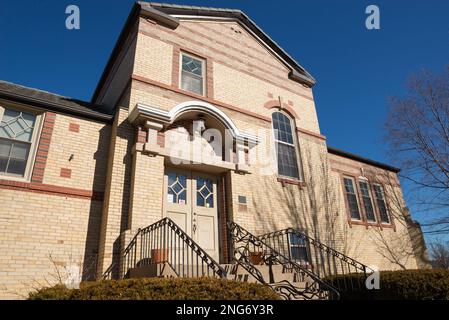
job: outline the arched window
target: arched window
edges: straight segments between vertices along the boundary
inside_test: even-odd
[[[278,168],[278,173],[279,175],[296,179],[300,179],[300,174],[298,166],[298,160],[295,136],[292,129],[292,120],[288,116],[281,112],[274,112],[272,115],[274,134]]]

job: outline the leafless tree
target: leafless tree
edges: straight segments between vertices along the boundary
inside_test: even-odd
[[[428,223],[421,224],[427,233],[440,234],[449,233],[449,67],[440,74],[424,71],[412,77],[408,84],[408,93],[403,97],[392,98],[390,102],[390,111],[386,126],[386,139],[393,157],[403,170],[400,176],[410,182],[412,187],[410,193],[411,199],[419,208],[423,212],[427,213]]]
[[[449,267],[449,241],[444,242],[442,241],[437,241],[430,244],[430,252],[431,256],[432,264],[434,268],[439,268],[448,269]]]
[[[379,170],[369,171],[372,182],[383,185],[389,215],[395,227],[395,232],[386,234],[380,227],[373,228],[372,239],[376,243],[378,253],[393,265],[400,269],[407,269],[410,262],[415,260],[417,268],[421,269],[430,267],[430,262],[421,226],[419,223],[413,220],[403,198],[402,190],[396,175],[390,172]]]

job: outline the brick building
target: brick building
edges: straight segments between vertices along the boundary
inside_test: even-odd
[[[418,226],[411,220],[402,196],[396,168],[327,146],[325,137],[320,131],[312,91],[316,80],[240,10],[201,8],[141,2],[135,4],[90,102],[85,102],[5,82],[0,83],[0,298],[13,298],[25,293],[37,282],[42,283],[52,278],[55,269],[78,270],[85,281],[100,278],[105,272],[114,277],[121,277],[125,249],[138,231],[166,217],[171,219],[218,263],[231,263],[233,255],[227,222],[233,221],[256,235],[289,228],[298,229],[335,250],[364,264],[382,269],[415,268],[425,267],[422,235]]]

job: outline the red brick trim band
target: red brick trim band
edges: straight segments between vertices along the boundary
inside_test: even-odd
[[[299,118],[297,114],[294,110],[289,104],[283,103],[281,109],[289,114],[292,118],[296,119],[300,119]],[[269,109],[275,108],[279,108],[280,107],[279,102],[279,100],[270,100],[264,104],[264,108]]]
[[[46,112],[44,116],[44,120],[38,146],[31,178],[31,182],[39,183],[43,182],[44,173],[45,169],[50,145],[56,117],[56,113]]]
[[[174,44],[173,49],[172,68],[172,87],[179,87],[180,80],[179,76],[180,62],[180,47]]]
[[[278,83],[289,79],[281,77],[274,74],[268,70],[264,70],[265,74],[270,74],[271,76],[276,78],[279,82],[277,83],[262,76],[257,75],[241,68],[237,68],[231,64],[223,60],[215,59],[215,61],[227,67],[237,71],[241,72],[258,79],[281,88],[288,91],[292,93],[303,97],[308,100],[313,101],[313,97],[300,93],[293,89]],[[261,65],[256,65],[252,64],[247,61],[243,60],[236,56],[231,55],[216,48],[204,45],[203,43],[192,38],[182,37],[183,39],[187,40],[192,43],[204,48],[205,50],[215,52],[224,56],[229,60],[236,61],[249,67],[254,68],[261,70]],[[165,42],[174,46],[179,44],[175,42],[167,39],[167,38],[153,32],[148,31],[140,29],[138,33],[145,36]]]
[[[271,123],[271,118],[257,114],[235,106],[212,99],[207,98],[203,96],[196,94],[168,85],[149,79],[145,77],[133,74],[131,79],[137,81],[147,84],[151,85],[167,90],[177,93],[181,94],[203,101],[225,108],[234,111],[238,112],[243,114],[266,122]],[[323,135],[299,128],[295,128],[298,132],[312,136],[319,139],[326,140],[327,138]]]
[[[7,180],[0,179],[0,189],[4,189],[11,190],[20,191],[37,193],[53,195],[67,197],[88,199],[102,201],[104,197],[104,192],[79,189],[59,186],[39,183],[30,182],[23,182]]]

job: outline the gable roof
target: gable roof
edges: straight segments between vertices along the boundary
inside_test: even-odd
[[[197,16],[216,17],[236,19],[250,30],[281,58],[286,62],[287,66],[292,67],[290,78],[299,82],[302,82],[310,86],[314,85],[316,81],[309,72],[308,72],[278,44],[271,38],[251,19],[243,11],[236,9],[214,8],[207,7],[189,6],[149,2],[139,2],[141,6],[146,10],[148,7],[156,9],[170,15],[186,15]]]
[[[290,69],[289,79],[303,84],[312,88],[317,82],[310,73],[304,68],[278,44],[271,38],[252,20],[243,12],[237,9],[216,8],[180,5],[161,3],[138,1],[134,5],[123,28],[107,64],[94,93],[91,101],[94,102],[98,96],[100,90],[108,75],[111,70],[122,45],[131,29],[134,22],[141,16],[154,20],[164,26],[172,29],[176,29],[180,22],[176,16],[183,16],[219,18],[226,18],[238,21],[252,33]]]
[[[7,101],[21,103],[37,107],[44,109],[68,114],[99,121],[106,122],[110,122],[113,117],[111,113],[101,106],[94,105],[88,102],[83,101],[55,94],[45,91],[23,86],[0,80],[0,99],[3,99]]]

